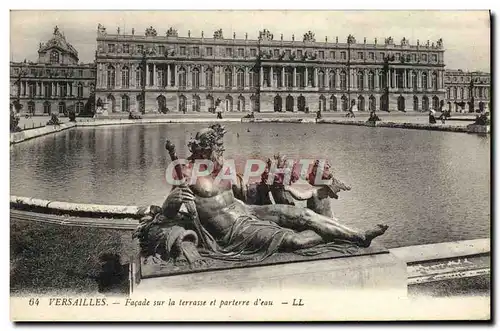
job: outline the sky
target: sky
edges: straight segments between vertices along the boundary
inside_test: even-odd
[[[347,36],[352,33],[360,43],[366,37],[368,43],[373,43],[376,37],[381,44],[386,37],[392,36],[397,44],[404,36],[414,45],[419,38],[421,44],[436,42],[439,38],[443,38],[446,69],[456,69],[490,71],[490,19],[488,11],[321,11],[287,11],[283,10],[265,11],[140,11],[11,11],[10,34],[10,61],[37,61],[39,43],[50,39],[56,24],[65,35],[67,40],[78,50],[80,62],[93,62],[96,46],[96,32],[98,23],[103,24],[109,33],[116,33],[118,26],[122,33],[130,34],[133,27],[136,34],[144,34],[146,27],[153,26],[160,35],[164,35],[170,26],[176,28],[180,36],[187,36],[189,29],[193,37],[201,36],[201,30],[207,36],[212,36],[214,30],[222,28],[226,38],[230,38],[235,32],[237,38],[243,38],[246,32],[251,39],[257,38],[259,31],[265,28],[272,32],[276,40],[282,33],[284,40],[291,40],[293,34],[296,40],[301,40],[304,33],[310,30],[315,33],[317,41],[324,41],[326,35],[331,42],[338,36],[340,41],[345,41]]]

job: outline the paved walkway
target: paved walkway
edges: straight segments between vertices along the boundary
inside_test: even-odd
[[[383,112],[377,112],[378,116],[385,122],[408,123],[428,124],[428,117],[427,113],[417,112],[393,112],[389,113]],[[189,112],[185,114],[176,112],[166,114],[146,114],[141,116],[144,118],[163,118],[167,119],[192,118],[202,119],[203,118],[212,119],[217,118],[215,114],[203,112],[198,113],[194,112]],[[308,114],[296,112],[295,113],[285,112],[281,113],[277,112],[264,112],[262,113],[254,113],[256,118],[309,118],[314,119],[317,115],[313,112]],[[47,114],[42,116],[35,116],[28,118],[21,116],[19,126],[23,129],[29,129],[44,126],[50,118]],[[331,118],[340,119],[347,121],[366,121],[369,116],[369,112],[357,112],[354,119],[345,117],[346,112],[322,112],[323,118],[327,119]],[[451,117],[459,119],[469,119],[472,121],[456,121],[452,120],[446,121],[446,124],[464,126],[471,123],[477,114],[470,113],[453,113]],[[241,118],[247,113],[235,112],[224,113],[224,118]],[[100,119],[127,119],[129,114],[125,114],[115,115],[97,118]],[[67,117],[60,116],[59,118],[62,123],[70,122]],[[94,119],[88,118],[77,118],[77,121],[88,121]]]

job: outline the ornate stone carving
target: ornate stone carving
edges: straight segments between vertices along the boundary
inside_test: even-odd
[[[385,45],[393,45],[394,43],[394,41],[392,37],[389,37],[385,39]]]
[[[349,35],[347,38],[347,43],[350,44],[355,44],[356,42],[356,40],[354,36],[350,34]]]
[[[166,35],[168,37],[178,37],[178,33],[177,30],[172,27],[171,27],[167,30]]]
[[[192,37],[191,36],[191,33],[189,29],[188,31],[188,38]]]
[[[317,41],[315,39],[315,34],[311,31],[306,32],[303,36],[303,41],[306,42],[313,42]]]
[[[97,30],[99,35],[103,35],[101,36],[107,35],[106,29],[103,25],[99,23],[98,26]]]
[[[443,40],[441,37],[437,42],[437,48],[443,48]]]
[[[201,34],[201,38],[204,38],[204,32],[202,30]]]
[[[223,36],[223,30],[221,29],[217,29],[219,30],[214,31],[213,38],[216,39],[221,39],[225,38]]]
[[[157,35],[157,31],[151,26],[145,30],[145,36],[148,37],[156,37]]]
[[[292,41],[296,40],[295,39],[294,34],[292,34]]]
[[[376,37],[374,41],[375,45],[377,45],[377,39]]]
[[[401,46],[408,46],[409,44],[409,42],[404,36],[401,41]]]
[[[132,29],[132,35],[136,34],[135,33],[135,29],[133,27]]]
[[[117,33],[119,36],[120,32],[120,27],[117,27]]]
[[[272,33],[269,30],[265,29],[259,32],[259,40],[270,41],[272,41],[274,37]]]
[[[336,42],[338,45],[338,36],[336,36]]]
[[[366,37],[364,37],[364,44],[366,44]]]

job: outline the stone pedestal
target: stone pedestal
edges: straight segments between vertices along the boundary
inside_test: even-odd
[[[149,293],[165,293],[183,291],[242,291],[246,293],[269,290],[278,291],[301,290],[326,291],[366,290],[371,291],[385,291],[397,296],[406,296],[407,282],[407,271],[406,264],[390,252],[375,254],[318,260],[258,266],[212,271],[196,272],[185,274],[142,279],[134,284],[132,291],[134,295],[145,295]],[[135,264],[136,271],[135,275],[140,275]]]

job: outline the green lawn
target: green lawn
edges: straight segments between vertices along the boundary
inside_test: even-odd
[[[128,270],[129,258],[135,254],[137,249],[131,237],[133,231],[64,226],[24,221],[10,221],[10,256],[11,260],[10,269],[10,286],[12,295],[60,293],[68,292],[75,293],[105,293],[124,294],[128,293]]]

